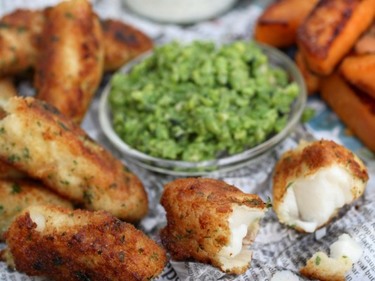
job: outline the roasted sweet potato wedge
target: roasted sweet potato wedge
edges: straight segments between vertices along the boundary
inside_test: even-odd
[[[375,22],[373,22],[372,26],[362,35],[356,43],[354,49],[356,54],[362,54],[375,53]]]
[[[375,53],[369,54],[353,56],[349,56],[344,59],[340,67],[340,71],[347,81],[354,85],[374,98],[375,98]]]
[[[295,60],[296,64],[300,71],[304,79],[309,96],[310,95],[311,95],[318,92],[320,87],[320,77],[312,72],[308,68],[304,59],[303,56],[300,51],[297,51],[295,56]]]
[[[343,57],[347,54],[364,31],[369,27],[373,20],[375,11],[375,0],[320,0],[300,27],[297,32],[297,41],[310,69],[318,74],[327,75],[331,73]]]
[[[375,151],[375,99],[355,88],[350,86],[337,72],[323,79],[321,85],[321,96],[336,113],[343,122],[370,150]]]
[[[254,36],[257,41],[277,47],[285,47],[293,45],[296,40],[296,31],[298,27],[319,0],[278,0],[267,7],[256,23]]]

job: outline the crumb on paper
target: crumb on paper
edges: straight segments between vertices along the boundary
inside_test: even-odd
[[[299,271],[302,275],[310,279],[317,279],[323,281],[346,281],[345,276],[351,269],[353,264],[357,262],[360,258],[362,256],[363,250],[359,244],[351,237],[347,234],[342,234],[337,241],[330,246],[330,256],[323,252],[317,252],[309,259],[304,267]]]

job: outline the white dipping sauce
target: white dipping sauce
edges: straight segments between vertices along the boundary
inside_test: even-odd
[[[157,21],[180,23],[191,23],[213,17],[223,12],[231,7],[237,0],[164,0],[124,0],[127,5],[135,12],[141,15]]]

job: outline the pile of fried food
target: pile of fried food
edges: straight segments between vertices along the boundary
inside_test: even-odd
[[[307,0],[303,1],[295,0],[278,0],[271,3],[257,20],[253,37],[258,41],[280,48],[290,47],[296,45],[297,49],[295,60],[303,75],[310,94],[319,93],[324,101],[333,109],[353,134],[357,136],[370,150],[375,151],[375,82],[373,78],[375,74],[375,0]]]
[[[268,207],[258,195],[245,193],[236,187],[219,180],[207,178],[179,178],[165,185],[160,202],[165,209],[167,223],[160,233],[162,246],[132,225],[144,217],[148,211],[148,197],[140,179],[109,152],[90,138],[79,126],[105,71],[114,71],[129,60],[152,47],[152,41],[141,32],[121,22],[110,20],[100,20],[87,0],[68,0],[42,10],[18,10],[0,19],[0,94],[0,239],[4,240],[7,247],[0,252],[0,259],[7,262],[9,266],[30,276],[46,276],[53,280],[150,280],[160,275],[167,261],[166,249],[175,261],[193,260],[212,265],[229,274],[243,274],[250,266],[252,255],[251,246],[261,226],[260,222]],[[303,143],[294,150],[286,152],[276,165],[273,177],[273,207],[281,223],[304,233],[311,233],[329,223],[344,206],[353,202],[363,194],[368,178],[366,168],[359,158],[342,146],[330,141],[322,140],[310,143]],[[335,250],[332,258],[320,253],[325,274],[310,261],[300,272],[306,276],[323,280],[341,280],[359,257],[359,249],[353,259],[341,259],[342,250]],[[31,68],[36,92],[36,97],[18,97],[12,81],[13,77],[28,73]],[[340,272],[330,272],[332,263],[343,268]]]

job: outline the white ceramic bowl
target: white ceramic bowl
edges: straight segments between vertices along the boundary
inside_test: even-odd
[[[211,18],[224,12],[234,5],[237,0],[124,0],[125,4],[132,10],[138,14],[156,21],[185,24],[192,23]]]

